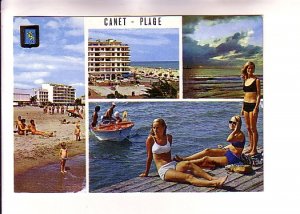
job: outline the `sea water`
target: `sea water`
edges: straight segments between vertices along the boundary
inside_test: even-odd
[[[169,68],[178,70],[179,68],[179,61],[142,61],[138,62],[136,61],[132,61],[131,64],[131,66],[149,67],[152,68],[160,68],[169,69]]]
[[[232,116],[239,114],[242,107],[242,102],[179,102],[165,101],[163,102],[117,102],[115,110],[121,113],[126,110],[130,119],[135,125],[132,130],[129,139],[119,142],[100,142],[90,131],[89,140],[89,190],[91,191],[139,176],[145,170],[146,162],[146,150],[145,143],[153,120],[160,117],[165,119],[168,127],[167,132],[173,135],[172,156],[176,154],[184,156],[193,154],[207,148],[215,148],[220,144],[227,145],[226,139],[230,131],[228,126],[228,122]],[[89,110],[89,115],[91,116],[96,105],[101,105],[100,116],[110,107],[111,103],[107,102],[90,103]],[[258,123],[259,145],[263,145],[263,108],[259,113]],[[242,131],[248,136],[243,119]],[[156,171],[154,163],[152,162],[150,173]],[[248,137],[246,137],[246,145],[248,145]]]

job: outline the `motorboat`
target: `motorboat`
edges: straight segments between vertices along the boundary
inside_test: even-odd
[[[127,138],[129,137],[131,130],[134,125],[134,123],[130,121],[125,121],[127,122],[123,122],[108,124],[100,124],[99,126],[95,127],[91,127],[91,131],[99,141],[122,141]]]

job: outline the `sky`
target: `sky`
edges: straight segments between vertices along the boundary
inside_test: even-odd
[[[262,66],[263,62],[263,21],[262,16],[183,16],[183,62],[184,66],[193,66],[197,65],[208,66],[242,66],[247,61],[251,60],[258,66]]]
[[[14,88],[25,89],[41,88],[41,83],[56,83],[70,85],[76,88],[76,97],[83,96],[85,91],[84,86],[85,71],[84,68],[84,25],[83,18],[77,17],[14,17],[13,33],[14,39]],[[39,47],[35,48],[22,48],[20,45],[20,25],[39,25],[40,43]]]
[[[99,29],[95,29],[89,30],[89,39],[92,39],[94,41],[98,39],[102,40],[113,39],[129,45],[130,49],[131,61],[179,61],[179,29],[171,28],[164,28],[162,29]]]

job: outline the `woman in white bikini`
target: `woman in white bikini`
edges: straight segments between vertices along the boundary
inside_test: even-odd
[[[248,131],[249,141],[249,147],[245,152],[252,156],[257,154],[258,133],[257,128],[257,121],[261,96],[260,93],[260,81],[254,74],[255,68],[255,64],[252,62],[248,62],[243,66],[242,71],[242,76],[244,80],[243,87],[243,91],[245,92],[243,106],[241,111],[241,115],[243,115],[245,119],[246,126]]]
[[[218,178],[211,176],[199,167],[196,165],[188,161],[184,161],[177,163],[176,161],[172,161],[171,152],[172,139],[172,135],[166,133],[167,128],[166,124],[164,120],[159,118],[153,121],[150,133],[146,141],[147,158],[146,165],[146,171],[139,176],[144,177],[148,176],[152,160],[154,160],[159,175],[162,180],[169,181],[184,183],[188,183],[197,186],[202,186],[221,187],[227,179],[227,176]],[[205,180],[197,178],[199,177],[205,178]],[[188,170],[191,174],[186,173]]]

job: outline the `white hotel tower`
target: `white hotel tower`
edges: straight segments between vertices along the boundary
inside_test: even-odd
[[[88,72],[90,80],[114,80],[121,79],[129,75],[130,71],[130,50],[128,44],[122,44],[122,42],[111,39],[107,39],[109,40],[103,41],[97,40],[88,42]]]

